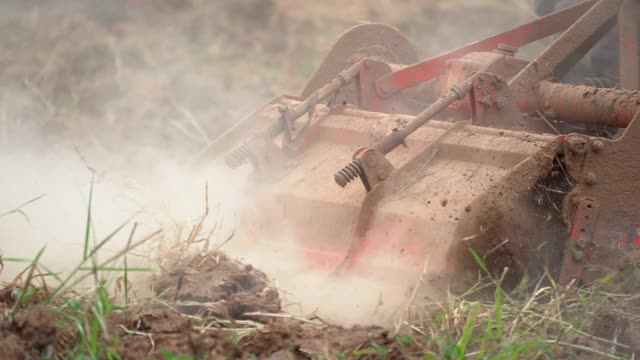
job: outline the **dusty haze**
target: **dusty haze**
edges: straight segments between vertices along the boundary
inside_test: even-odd
[[[222,131],[270,97],[282,93],[297,94],[338,34],[359,21],[387,22],[405,32],[428,55],[504,29],[532,16],[521,2],[459,0],[466,8],[454,6],[457,1],[406,1],[399,3],[384,1],[325,2],[255,1],[157,1],[153,3],[120,1],[52,2],[5,0],[0,7],[0,175],[0,215],[40,195],[45,196],[21,209],[27,217],[15,212],[0,217],[0,249],[5,257],[31,258],[46,244],[43,262],[56,271],[69,271],[81,258],[91,180],[95,171],[95,186],[93,192],[92,241],[99,241],[134,213],[138,222],[137,237],[163,228],[163,243],[177,242],[204,211],[207,183],[210,213],[206,230],[213,231],[212,242],[219,243],[237,233],[223,249],[267,272],[287,298],[289,312],[307,315],[315,311],[329,319],[347,322],[387,320],[405,300],[406,292],[384,293],[380,285],[358,278],[335,279],[309,270],[296,260],[294,239],[284,230],[280,239],[266,239],[280,247],[261,249],[243,246],[243,232],[236,228],[240,212],[253,197],[244,185],[246,173],[231,173],[218,166],[194,169],[188,165],[195,155]],[[104,259],[126,243],[131,229],[129,224],[99,256]],[[147,256],[160,245],[155,243],[137,251],[136,264],[154,266]],[[9,282],[25,266],[6,262],[0,280]],[[462,25],[456,20],[463,15],[472,20]]]

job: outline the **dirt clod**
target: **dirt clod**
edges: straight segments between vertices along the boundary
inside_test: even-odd
[[[280,299],[277,291],[268,287],[268,280],[264,273],[252,267],[230,259],[221,253],[213,253],[202,256],[198,255],[186,264],[180,266],[169,272],[157,274],[155,278],[158,293],[163,297],[171,301],[182,302],[195,302],[195,305],[179,305],[180,310],[192,314],[202,311],[224,319],[244,319],[249,318],[243,313],[258,312],[276,313],[281,311]]]
[[[52,351],[58,335],[62,333],[62,329],[56,325],[56,316],[43,306],[39,305],[31,306],[28,310],[16,314],[14,319],[5,316],[0,323],[0,353],[5,359],[15,359],[40,358],[47,355]]]

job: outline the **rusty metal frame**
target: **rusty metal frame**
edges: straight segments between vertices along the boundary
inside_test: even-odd
[[[380,97],[387,97],[401,90],[412,87],[435,78],[444,72],[446,61],[456,59],[473,52],[492,51],[502,44],[520,47],[552,35],[567,29],[592,7],[597,1],[591,0],[538,19],[529,23],[483,40],[471,43],[459,48],[398,70],[376,81],[376,91]]]
[[[525,101],[534,94],[540,81],[561,77],[569,70],[615,25],[615,21],[624,0],[600,0],[566,31],[539,55],[534,60],[508,83],[520,101]]]
[[[595,223],[598,216],[598,205],[595,201],[589,200],[584,200],[578,204],[572,226],[568,241],[565,244],[563,259],[564,258],[559,279],[560,284],[567,285],[573,283],[580,286],[584,276],[585,266],[585,260],[591,257],[593,250],[593,244],[595,228]]]

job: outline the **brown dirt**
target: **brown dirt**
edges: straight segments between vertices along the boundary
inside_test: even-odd
[[[282,311],[278,291],[270,287],[266,275],[253,267],[231,259],[221,253],[212,253],[204,255],[198,255],[180,265],[172,265],[172,270],[159,273],[153,277],[159,294],[167,300],[176,303],[178,309],[187,313],[228,320],[250,320],[265,324],[233,346],[228,335],[223,331],[200,334],[192,330],[191,321],[179,314],[166,309],[143,314],[129,322],[135,331],[156,334],[164,347],[173,351],[208,356],[234,356],[247,357],[253,354],[261,358],[279,359],[300,358],[309,358],[322,353],[328,358],[335,358],[338,353],[360,351],[358,358],[368,358],[378,353],[373,344],[377,344],[388,351],[388,358],[406,358],[412,355],[418,355],[428,347],[423,343],[414,343],[401,347],[385,329],[378,327],[359,327],[347,328],[306,323],[295,319],[277,319],[261,316],[250,316],[245,313],[255,312],[273,314]],[[123,353],[129,356],[139,356],[143,354],[157,355],[158,340],[154,351],[147,337],[127,337],[123,343]],[[188,301],[200,303],[195,306],[178,305]]]
[[[202,304],[178,306],[181,311],[192,314],[200,312],[223,319],[252,319],[244,314],[254,312],[276,313],[281,311],[280,299],[277,291],[268,287],[268,279],[264,273],[252,267],[230,259],[221,253],[213,253],[202,256],[198,255],[190,261],[171,270],[156,275],[154,281],[157,285],[157,292],[163,297],[175,302],[194,302]]]
[[[383,353],[390,359],[400,359],[421,358],[423,353],[429,350],[430,346],[420,339],[404,345],[399,344],[387,330],[379,327],[359,327],[345,328],[332,326],[322,329],[305,327],[299,323],[288,321],[278,321],[244,339],[240,342],[240,346],[246,351],[267,357],[279,359],[296,358],[313,358],[321,355],[329,359],[338,357],[341,353],[351,358],[367,359],[384,358]]]
[[[592,326],[592,331],[593,335],[601,338],[614,340],[618,343],[626,345],[631,349],[620,349],[618,350],[629,355],[640,353],[640,322],[635,317],[631,317],[626,313],[624,309],[612,307],[604,307],[596,311],[596,317]]]
[[[422,339],[413,339],[408,342],[399,343],[386,328],[371,326],[346,328],[317,322],[313,323],[292,318],[246,316],[245,312],[279,313],[281,308],[277,291],[269,287],[266,275],[252,267],[231,259],[220,253],[197,255],[180,267],[154,276],[165,302],[196,301],[204,303],[198,307],[198,314],[208,319],[221,318],[232,320],[230,327],[243,327],[252,332],[241,338],[234,337],[230,328],[219,327],[206,331],[198,331],[193,327],[207,322],[166,307],[146,309],[138,314],[115,312],[109,319],[110,334],[119,338],[117,349],[123,359],[163,359],[167,353],[193,355],[200,359],[258,358],[263,359],[309,359],[318,357],[333,358],[343,355],[348,359],[371,359],[383,357],[389,359],[420,358],[431,346]],[[0,353],[3,359],[26,359],[65,354],[73,340],[72,329],[59,326],[57,316],[46,307],[36,304],[18,312],[13,320],[5,316],[0,319]],[[0,304],[7,311],[15,301],[11,295],[11,288],[0,290]],[[235,321],[244,319],[253,319],[253,326]],[[178,307],[193,314],[194,308]]]
[[[168,310],[162,310],[146,313],[126,323],[130,330],[151,334],[151,337],[143,335],[123,335],[119,349],[125,359],[134,359],[161,356],[163,351],[184,354],[192,354],[206,359],[213,358],[248,358],[253,357],[275,359],[308,359],[321,354],[333,359],[340,353],[351,354],[351,358],[358,358],[362,359],[377,358],[381,350],[376,350],[376,345],[386,353],[388,359],[416,358],[429,348],[422,340],[403,345],[399,344],[386,329],[378,327],[362,327],[344,328],[336,326],[317,327],[295,320],[284,319],[271,322],[235,344],[231,339],[231,335],[223,330],[201,333],[192,329],[190,320],[178,313]]]
[[[31,307],[26,311],[17,313],[14,319],[9,319],[8,312],[4,312],[2,318],[0,318],[0,354],[2,354],[4,359],[24,359],[41,358],[52,352],[58,337],[65,331],[56,324],[56,316],[43,306],[37,305]]]
[[[136,335],[128,334],[120,328],[122,337],[119,348],[119,353],[126,359],[163,358],[163,352],[169,352],[175,354],[191,354],[200,358],[233,358],[238,356],[240,352],[232,342],[228,333],[213,331],[201,333],[193,329],[191,320],[180,313],[165,309],[146,312],[121,325],[129,331],[134,331],[140,334],[149,334],[147,335]]]

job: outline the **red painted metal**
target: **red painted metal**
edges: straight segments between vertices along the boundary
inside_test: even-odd
[[[377,78],[382,74],[390,72],[389,66],[385,63],[369,59],[366,59],[361,62],[359,75],[360,77],[360,103],[358,107],[372,111],[382,111],[381,99],[375,91],[374,85]]]
[[[534,96],[541,81],[560,78],[565,74],[613,27],[621,5],[624,0],[600,0],[566,31],[532,61],[517,75],[509,81],[509,86],[520,102],[518,107],[523,108],[522,102],[526,102]]]
[[[380,96],[389,96],[403,89],[415,86],[421,83],[435,78],[444,72],[446,61],[456,59],[473,52],[494,51],[501,43],[516,47],[520,47],[567,29],[597,2],[595,1],[588,1],[567,9],[538,19],[525,25],[480,41],[474,42],[452,51],[436,56],[394,72],[376,81],[376,90]]]
[[[585,200],[579,203],[575,213],[572,229],[568,240],[565,245],[564,254],[564,258],[559,279],[560,284],[567,285],[574,281],[579,285],[583,278],[585,267],[585,263],[592,255],[592,245],[598,208],[596,203],[591,200]]]

